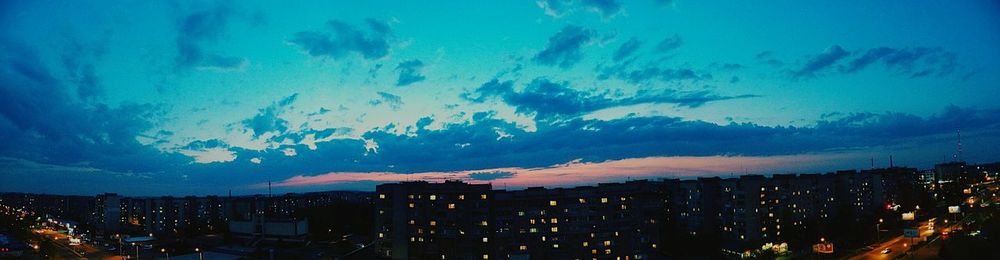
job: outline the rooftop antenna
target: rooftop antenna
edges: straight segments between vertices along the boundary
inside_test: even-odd
[[[890,155],[889,160],[889,168],[893,168],[894,166],[893,157],[894,156]]]
[[[957,154],[956,156],[958,161],[962,161],[962,151],[961,134],[960,130],[957,130]]]
[[[870,160],[871,164],[871,169],[874,169],[875,168],[874,163],[874,156],[872,156]]]

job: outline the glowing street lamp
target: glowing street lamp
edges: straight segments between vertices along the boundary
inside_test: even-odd
[[[199,260],[203,260],[203,252],[201,252],[199,248],[195,248],[195,252],[198,252],[199,256]]]
[[[166,250],[165,248],[161,248],[161,250],[160,251],[166,255],[166,260],[169,260],[169,254]]]

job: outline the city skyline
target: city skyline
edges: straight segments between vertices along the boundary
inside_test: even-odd
[[[927,169],[942,161],[995,162],[1000,158],[1000,87],[1000,5],[992,1],[880,3],[857,1],[836,4],[783,1],[764,3],[721,3],[709,1],[601,1],[545,0],[503,3],[311,2],[295,6],[266,2],[33,2],[0,4],[0,146],[0,191],[91,195],[110,191],[132,196],[163,195],[253,194],[337,190],[374,190],[376,184],[406,181],[455,179],[475,183],[493,182],[494,187],[577,186],[631,179],[688,178],[752,174],[816,173],[889,166],[890,155],[895,165]]]

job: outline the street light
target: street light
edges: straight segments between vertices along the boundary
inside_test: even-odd
[[[883,219],[881,218],[880,217],[877,224],[876,222],[876,242],[877,244],[880,240],[880,224],[883,223]]]
[[[134,242],[130,244],[135,247],[136,253],[136,259],[139,259],[139,248],[136,244],[136,243],[135,244]]]
[[[161,248],[161,252],[165,254],[166,256],[166,260],[169,260],[169,254],[166,250],[165,248]]]
[[[203,252],[201,252],[199,248],[195,248],[195,252],[198,252],[199,256],[199,260],[203,260]]]

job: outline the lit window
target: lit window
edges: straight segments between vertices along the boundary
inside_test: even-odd
[[[379,194],[379,198],[381,199],[385,199],[386,197],[386,195],[384,194]]]
[[[448,209],[455,209],[455,204],[453,203],[449,203],[448,205]]]
[[[458,198],[460,200],[464,200],[465,198],[465,196],[463,195],[459,195]]]
[[[520,251],[525,251],[527,250],[527,246],[525,245],[520,245],[519,248]]]
[[[609,246],[611,245],[611,241],[607,240],[606,240],[603,242],[604,246]]]
[[[432,220],[429,222],[430,227],[431,226],[436,226],[436,221]]]
[[[378,237],[380,238],[384,238],[384,233],[380,233],[382,232],[378,233]]]
[[[489,259],[489,256],[486,254],[484,254],[482,259]]]
[[[558,219],[556,218],[551,218],[550,222],[553,224],[557,224],[558,223]]]
[[[485,194],[481,194],[481,199],[485,200],[486,198],[487,200],[487,195]]]
[[[549,203],[550,206],[557,206],[557,201],[553,200],[552,199]]]
[[[558,227],[551,227],[551,232],[555,233],[558,232]]]
[[[553,244],[552,247],[555,248],[559,248],[559,244]]]
[[[482,242],[486,243],[487,241],[488,243],[488,238],[487,237],[483,237],[482,240]]]
[[[414,208],[415,207],[414,203],[410,203],[408,204],[409,208]]]
[[[608,198],[604,197],[601,198],[601,203],[608,203]]]
[[[435,195],[430,195],[429,199],[432,200],[436,200],[437,196]]]

